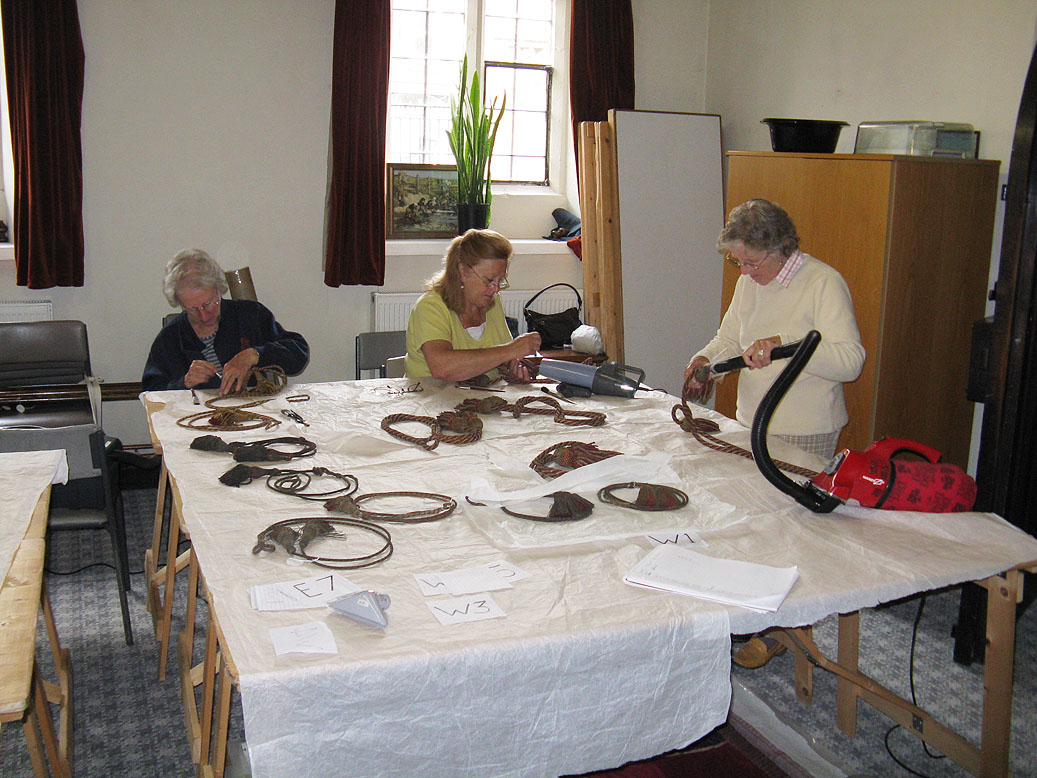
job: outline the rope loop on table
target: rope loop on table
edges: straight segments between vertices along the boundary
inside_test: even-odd
[[[667,485],[638,482],[626,482],[613,484],[601,488],[597,494],[597,500],[623,507],[646,511],[676,510],[685,507],[688,503],[688,495],[681,490]],[[615,496],[614,492],[623,489],[639,489],[637,497],[633,501],[624,500]]]
[[[292,459],[313,456],[316,451],[316,444],[302,437],[282,437],[243,442],[239,441],[226,442],[217,435],[203,435],[195,438],[190,444],[190,449],[227,453],[231,453],[235,461],[244,462],[273,462],[288,461]],[[291,446],[294,450],[284,451],[276,446]]]
[[[458,413],[448,410],[436,418],[403,413],[391,414],[382,419],[381,428],[395,438],[421,446],[429,451],[434,450],[440,442],[461,445],[478,441],[482,435],[482,421],[472,413]],[[424,438],[406,434],[392,426],[403,422],[415,422],[425,424],[430,427],[430,434]],[[453,431],[458,431],[456,435],[448,434]]]
[[[274,491],[312,501],[322,501],[341,496],[347,496],[355,492],[358,487],[357,478],[350,474],[342,474],[323,467],[316,467],[305,470],[296,470],[260,467],[246,464],[238,464],[219,477],[220,482],[226,485],[237,487],[249,484],[257,478],[266,478],[267,487]],[[315,478],[333,478],[342,483],[341,487],[321,492],[306,492]]]
[[[720,426],[713,420],[694,417],[688,403],[689,393],[689,386],[685,384],[680,403],[673,405],[671,412],[671,417],[684,431],[690,432],[697,441],[708,448],[723,452],[737,455],[755,462],[752,452],[734,444],[718,439],[713,433],[719,432]],[[817,471],[779,460],[774,460],[775,465],[785,471],[811,478],[817,475]]]
[[[545,479],[554,479],[574,469],[618,455],[622,452],[599,449],[596,444],[577,441],[565,441],[550,446],[535,457],[530,464],[531,468]]]
[[[552,498],[552,505],[547,516],[541,516],[516,512],[505,506],[501,506],[501,510],[508,515],[533,521],[554,523],[558,522],[582,520],[590,515],[593,510],[592,502],[574,493],[563,491],[559,491],[545,496]]]
[[[345,496],[326,501],[325,508],[330,511],[339,512],[364,520],[406,524],[431,522],[443,519],[453,513],[457,504],[455,500],[448,496],[434,493],[410,491],[393,491],[372,493],[356,496]],[[380,499],[401,498],[401,497],[425,500],[437,503],[434,507],[400,513],[366,510],[361,507],[362,503]]]
[[[383,527],[364,520],[350,518],[298,517],[275,522],[258,534],[252,553],[257,554],[264,551],[271,552],[276,550],[275,543],[285,549],[289,556],[306,560],[321,567],[333,569],[357,569],[372,566],[389,558],[394,551],[390,532]],[[346,557],[313,556],[305,550],[312,541],[323,538],[334,538],[345,540],[348,536],[337,527],[348,527],[372,534],[382,539],[383,543],[379,549],[369,554]]]

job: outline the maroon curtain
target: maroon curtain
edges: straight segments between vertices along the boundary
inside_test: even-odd
[[[572,0],[570,43],[570,95],[574,140],[579,149],[579,123],[585,121],[604,121],[610,109],[633,109],[635,92],[634,67],[634,36],[631,0]]]
[[[12,227],[15,251],[17,285],[38,289],[60,286],[82,286],[84,281],[84,246],[82,212],[82,169],[81,124],[84,72],[84,51],[80,30],[76,0],[21,0],[3,4],[2,23],[13,152],[14,188]]]
[[[331,168],[328,200],[325,284],[334,287],[342,285],[383,285],[385,269],[385,147],[389,73],[391,6],[390,0],[336,0],[332,85],[331,138]]]

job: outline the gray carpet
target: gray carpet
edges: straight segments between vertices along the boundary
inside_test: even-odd
[[[96,566],[73,575],[48,574],[47,581],[63,646],[71,650],[75,681],[75,775],[79,778],[186,778],[195,775],[185,729],[174,650],[170,652],[165,681],[157,681],[158,648],[145,607],[142,575],[133,575],[130,601],[136,644],[125,645],[113,570]],[[835,755],[848,772],[885,778],[911,775],[889,757],[882,741],[891,723],[862,704],[857,739],[851,740],[834,729],[834,679],[822,671],[815,672],[815,704],[805,708],[795,700],[791,657],[785,654],[758,671],[734,670],[745,685],[770,702],[785,720]],[[957,591],[929,596],[920,624],[916,654],[915,687],[919,705],[978,741],[982,664],[967,668],[953,663],[950,629],[957,617]],[[918,606],[915,599],[867,613],[862,618],[862,669],[903,695],[909,696],[907,668],[912,626]],[[1037,609],[1036,605],[1021,618],[1017,638],[1012,764],[1016,776],[1037,778],[1037,664]],[[48,570],[70,571],[96,561],[111,562],[110,545],[104,532],[55,533],[49,547]],[[143,489],[125,492],[131,569],[139,570],[151,537],[155,491]],[[899,759],[920,774],[934,778],[967,774],[946,760],[930,760],[914,737],[898,730],[890,736],[890,746]],[[20,726],[7,725],[0,732],[0,778],[29,778],[32,774]],[[816,639],[827,653],[834,653],[834,622],[828,621],[815,630]],[[234,699],[231,736],[241,738],[240,706]],[[183,606],[174,607],[174,635],[183,629]],[[186,582],[178,581],[177,597],[182,601]],[[204,625],[204,605],[199,606],[198,625]],[[42,648],[38,654],[45,664],[48,655]]]
[[[858,733],[852,740],[835,728],[835,676],[820,670],[814,672],[814,705],[804,707],[796,698],[793,680],[793,659],[790,651],[757,671],[733,666],[734,675],[758,697],[767,701],[781,719],[833,756],[848,773],[879,778],[918,775],[934,778],[958,778],[970,774],[946,758],[932,759],[916,737],[897,727],[888,737],[890,755],[884,742],[893,723],[865,703],[858,703]],[[925,596],[915,649],[914,684],[916,704],[978,745],[980,738],[983,665],[963,666],[952,662],[953,642],[951,630],[958,618],[959,592],[958,588]],[[909,665],[913,626],[922,598],[918,597],[861,613],[860,669],[906,699],[911,699]],[[1036,778],[1037,769],[1037,603],[1022,614],[1017,627],[1011,765],[1015,778]],[[815,640],[828,657],[836,656],[836,617],[831,617],[814,628]],[[898,766],[894,757],[907,767]]]

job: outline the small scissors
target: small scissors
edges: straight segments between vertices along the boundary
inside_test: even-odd
[[[282,409],[281,414],[287,418],[308,427],[309,425],[298,413],[293,410],[289,409]]]

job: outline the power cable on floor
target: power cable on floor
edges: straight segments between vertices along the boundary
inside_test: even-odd
[[[920,599],[918,608],[913,623],[909,659],[909,683],[912,704],[917,707],[917,701],[914,680],[914,660],[919,626],[927,596],[923,595]],[[930,776],[912,769],[898,759],[891,749],[889,742],[890,735],[902,725],[896,723],[886,733],[884,739],[884,745],[888,754],[896,764],[913,775],[923,778],[931,778]],[[921,741],[925,753],[932,759],[945,759],[945,755],[938,754],[931,751],[925,741]]]

